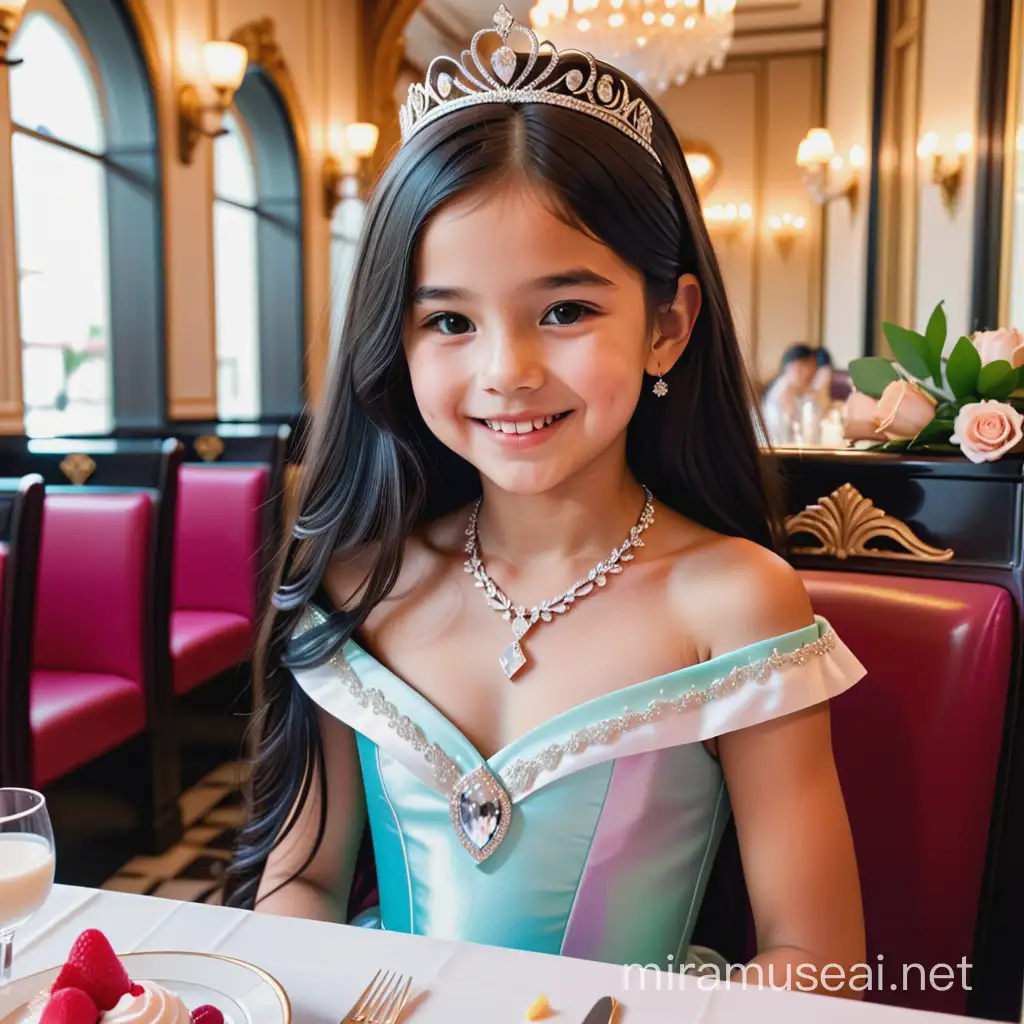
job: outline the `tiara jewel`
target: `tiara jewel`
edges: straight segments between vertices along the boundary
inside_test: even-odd
[[[619,129],[661,163],[652,145],[653,119],[649,106],[640,98],[631,98],[627,81],[600,70],[593,55],[577,50],[558,51],[550,41],[541,41],[531,29],[517,23],[503,2],[493,18],[493,28],[479,30],[459,59],[440,55],[430,63],[423,83],[413,83],[399,116],[403,144],[424,126],[450,112],[482,103],[549,103],[592,116]],[[518,54],[508,43],[513,31],[525,36],[530,48],[526,65],[517,75]],[[556,75],[561,60],[570,56],[582,58],[590,70],[588,75],[577,67]],[[486,62],[480,53],[480,45],[486,36],[497,35],[501,43]]]

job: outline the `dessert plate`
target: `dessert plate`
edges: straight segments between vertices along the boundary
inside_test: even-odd
[[[119,956],[133,981],[152,981],[178,994],[189,1010],[208,1004],[215,1006],[224,1014],[225,1024],[291,1024],[291,1010],[287,995],[278,982],[263,970],[242,961],[214,954],[179,952],[143,952]],[[41,993],[46,993],[60,972],[60,966],[13,981],[7,991],[0,995],[0,1024],[36,1024],[46,1000],[35,998]]]

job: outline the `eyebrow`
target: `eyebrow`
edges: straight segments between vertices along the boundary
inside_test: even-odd
[[[530,290],[554,290],[558,289],[585,286],[595,286],[614,287],[614,282],[587,268],[575,268],[564,272],[536,279],[530,286]]]
[[[434,286],[421,286],[414,291],[412,298],[412,304],[418,304],[431,301],[469,301],[473,295],[468,290],[457,288]]]
[[[567,271],[538,278],[528,284],[525,290],[534,291],[544,291],[578,287],[614,287],[614,283],[605,277],[587,268],[575,268]],[[433,301],[437,302],[452,301],[470,301],[474,294],[465,289],[450,287],[425,285],[416,289],[412,297],[412,304],[418,304]]]

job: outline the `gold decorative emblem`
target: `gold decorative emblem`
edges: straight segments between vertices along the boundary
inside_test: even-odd
[[[224,450],[224,443],[222,439],[216,435],[205,435],[197,437],[193,443],[193,447],[195,451],[203,461],[209,462],[216,461],[222,454]]]
[[[817,547],[790,547],[791,554],[831,556],[841,560],[858,557],[913,561],[942,562],[953,558],[954,550],[933,547],[921,541],[905,523],[881,510],[849,483],[845,483],[830,495],[820,499],[820,504],[811,504],[799,513],[786,517],[787,535],[810,534],[822,543]],[[890,539],[903,547],[904,551],[866,546],[872,541],[880,538]]]
[[[247,23],[234,30],[230,37],[230,41],[244,46],[248,52],[250,63],[259,65],[271,72],[284,70],[285,66],[284,56],[276,37],[276,25],[272,18],[265,17]]]
[[[60,463],[60,469],[65,476],[73,485],[78,486],[85,484],[93,474],[97,465],[91,457],[83,453],[73,453],[66,456]]]

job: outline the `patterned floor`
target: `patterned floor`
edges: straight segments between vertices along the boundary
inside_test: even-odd
[[[235,762],[221,766],[203,778],[198,785],[184,794],[179,802],[186,831],[181,842],[162,855],[154,857],[138,856],[133,858],[101,887],[105,889],[192,902],[219,903],[222,873],[229,860],[235,833],[242,821],[243,807],[241,788],[245,780],[245,767]]]

